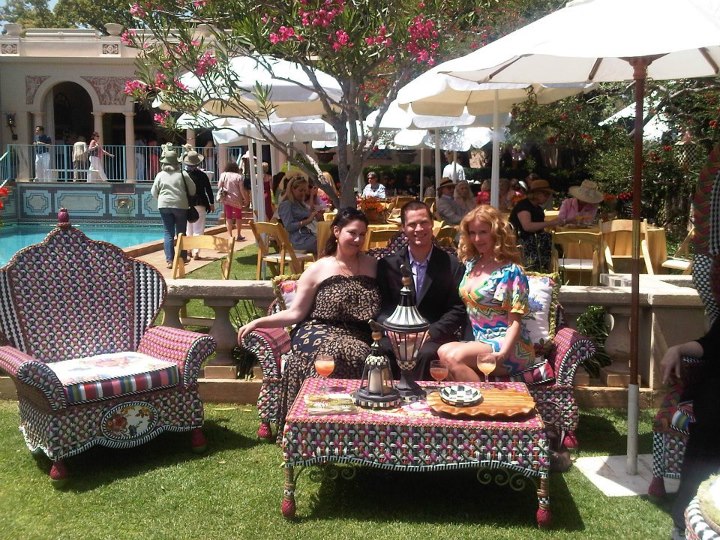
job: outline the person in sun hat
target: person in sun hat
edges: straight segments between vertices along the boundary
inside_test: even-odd
[[[182,171],[177,152],[169,144],[164,146],[160,163],[163,169],[156,175],[150,193],[158,200],[157,204],[164,227],[164,251],[167,267],[171,269],[174,256],[175,239],[178,233],[185,233],[187,228],[187,213],[190,203],[188,196],[195,196],[196,186],[190,176]],[[187,252],[182,252],[182,256],[188,262]]]
[[[194,204],[199,216],[198,220],[193,223],[187,222],[186,236],[199,236],[204,234],[207,212],[214,212],[214,198],[212,188],[208,176],[200,167],[204,160],[204,156],[193,149],[187,149],[182,161],[188,174],[194,182],[196,189]],[[195,249],[192,255],[195,260],[200,259],[199,249]]]
[[[519,241],[523,248],[523,261],[526,270],[542,272],[549,272],[550,268],[552,237],[545,229],[559,225],[562,221],[558,218],[546,222],[543,206],[552,196],[555,192],[546,179],[535,179],[530,182],[527,198],[520,201],[515,205],[510,215],[509,221],[514,228]]]
[[[467,212],[454,198],[454,193],[456,185],[450,178],[444,178],[441,182],[438,188],[438,197],[436,200],[436,211],[439,218],[447,224],[455,225],[459,224],[463,217]]]
[[[584,180],[580,186],[573,186],[569,188],[570,197],[564,200],[559,211],[559,218],[563,224],[568,223],[588,224],[595,220],[598,208],[604,197],[603,193],[597,189],[597,184],[590,180]]]

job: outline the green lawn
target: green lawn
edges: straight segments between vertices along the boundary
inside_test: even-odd
[[[306,472],[300,476],[297,488],[298,519],[287,522],[279,513],[283,482],[280,447],[256,440],[257,414],[255,407],[206,404],[207,453],[198,457],[190,451],[188,434],[164,434],[144,446],[127,450],[96,448],[67,460],[72,478],[63,490],[53,489],[48,478],[49,462],[44,458],[34,459],[27,449],[17,428],[17,403],[0,401],[0,509],[0,539],[115,539],[182,538],[215,539],[296,538],[300,539],[411,538],[482,538],[503,539],[548,538],[647,539],[666,538],[670,527],[669,502],[657,507],[645,497],[606,498],[576,469],[551,475],[551,497],[554,522],[551,531],[538,531],[534,518],[537,502],[533,488],[514,493],[509,487],[481,486],[470,471],[410,474],[361,469],[354,480],[315,478]],[[623,454],[625,425],[622,411],[596,410],[584,411],[578,433],[584,455]],[[644,411],[641,418],[641,453],[650,452],[650,411]]]

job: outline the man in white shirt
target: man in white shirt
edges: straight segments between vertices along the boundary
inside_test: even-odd
[[[445,154],[449,162],[444,168],[442,176],[444,178],[449,178],[456,183],[465,180],[465,174],[464,167],[452,159],[454,155],[449,152]]]
[[[386,195],[385,186],[379,183],[379,179],[377,173],[371,171],[367,175],[367,180],[368,182],[364,188],[362,194],[363,197],[373,197],[381,199],[385,199]]]

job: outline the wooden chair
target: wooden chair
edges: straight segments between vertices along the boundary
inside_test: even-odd
[[[410,195],[399,195],[395,197],[395,203],[394,208],[398,209],[398,210],[402,208],[403,206],[409,202],[419,200],[415,197]]]
[[[291,272],[296,273],[302,273],[307,262],[314,262],[315,258],[312,253],[297,251],[293,248],[286,230],[280,223],[260,222],[251,222],[250,225],[258,246],[258,253],[256,279],[261,280],[263,262],[270,266],[273,276],[284,274],[286,265],[290,266]],[[271,245],[278,250],[271,253]]]
[[[398,228],[376,229],[370,228],[367,232],[362,250],[367,251],[371,249],[387,247],[389,243],[399,232]]]
[[[186,236],[185,234],[179,233],[175,248],[175,254],[172,269],[172,278],[177,279],[185,277],[185,263],[181,253],[184,250],[200,249],[213,250],[217,252],[226,254],[223,258],[221,265],[221,274],[223,279],[229,279],[233,259],[235,238],[229,239],[215,235]]]
[[[317,223],[317,250],[318,256],[322,256],[323,251],[324,253],[325,246],[332,233],[332,226],[331,228],[332,221],[321,221]]]
[[[695,234],[695,229],[692,228],[673,256],[667,259],[661,264],[662,268],[679,271],[683,274],[690,274],[692,269],[692,257],[690,251],[690,246]]]
[[[601,233],[603,237],[605,264],[609,273],[629,273],[630,269],[629,263],[632,257],[632,238],[633,220],[627,219],[618,219],[610,221],[602,222],[600,226]],[[647,273],[649,268],[652,272],[652,265],[649,256],[647,244],[643,247],[642,243],[646,241],[647,229],[647,223],[641,220],[640,225],[641,255],[645,263]]]
[[[458,232],[458,227],[450,225],[442,225],[439,229],[435,234],[435,240],[438,245],[450,247],[457,249],[456,239]]]
[[[553,232],[552,243],[552,270],[563,276],[563,282],[572,285],[583,285],[583,273],[589,276],[588,285],[599,285],[599,276],[603,269],[603,236],[600,232],[576,231],[564,231],[562,232]],[[562,247],[562,256],[560,256],[557,246]]]

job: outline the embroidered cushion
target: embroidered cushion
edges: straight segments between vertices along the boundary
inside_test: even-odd
[[[177,364],[136,352],[122,352],[102,354],[46,364],[55,373],[63,386],[69,404],[103,400],[177,385],[179,380],[179,372]]]
[[[291,275],[282,275],[272,278],[273,289],[278,306],[278,310],[284,310],[290,307],[297,291],[297,281],[301,274],[293,274]]]
[[[560,284],[557,274],[543,274],[527,272],[529,287],[528,299],[530,310],[523,318],[523,324],[532,342],[535,346],[536,356],[540,362],[551,351],[556,331],[557,316],[559,305],[558,299]]]

